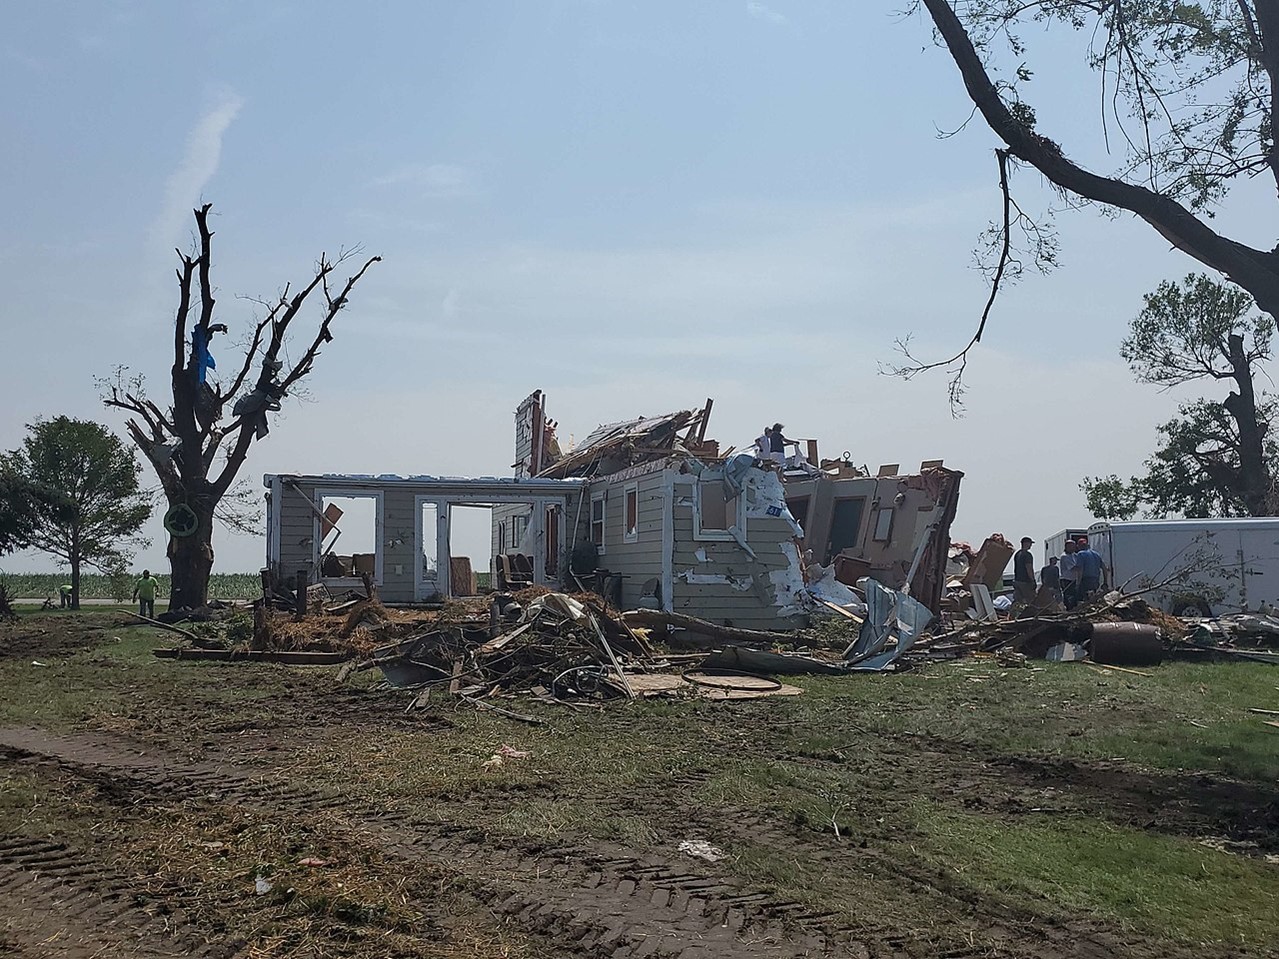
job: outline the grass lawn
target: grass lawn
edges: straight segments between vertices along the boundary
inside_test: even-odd
[[[958,935],[981,938],[991,922],[1082,925],[1145,938],[1151,956],[1191,946],[1217,954],[1277,954],[1274,916],[1279,914],[1279,821],[1274,798],[1279,772],[1279,731],[1248,708],[1279,709],[1279,670],[1265,664],[1165,665],[1136,676],[1064,663],[1006,670],[983,658],[940,664],[900,676],[801,677],[803,696],[734,703],[654,701],[578,712],[521,701],[516,706],[547,721],[534,727],[456,705],[446,694],[406,716],[409,694],[380,692],[372,670],[339,685],[334,669],[163,661],[150,654],[172,637],[97,611],[24,617],[0,638],[0,725],[96,730],[128,736],[187,757],[268,764],[297,782],[363,804],[504,836],[628,849],[635,855],[669,855],[681,839],[707,839],[728,856],[716,868],[755,888],[835,914],[852,928],[868,922],[867,903],[874,903],[875,922],[908,926],[930,943]],[[0,802],[0,830],[56,830],[58,813],[34,801],[41,786],[24,771],[10,770]],[[528,758],[491,762],[503,744],[529,752]]]

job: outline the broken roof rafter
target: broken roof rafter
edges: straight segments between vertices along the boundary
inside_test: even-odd
[[[684,410],[657,416],[643,417],[599,426],[575,449],[538,474],[539,478],[548,478],[596,475],[600,465],[610,458],[623,460],[621,466],[630,466],[643,461],[673,454],[681,432],[698,430],[698,436],[704,436],[705,423],[709,416],[710,402],[701,410]]]

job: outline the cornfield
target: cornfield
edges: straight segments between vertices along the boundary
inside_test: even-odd
[[[40,598],[57,595],[59,586],[70,583],[69,574],[4,573],[0,575],[10,598]],[[261,582],[259,573],[215,573],[210,576],[209,598],[223,600],[250,599],[261,594]],[[140,571],[135,571],[123,580],[113,592],[111,577],[101,574],[81,574],[81,599],[112,599],[120,601],[128,600]],[[155,576],[160,586],[159,594],[162,599],[169,594],[169,575],[156,572]]]

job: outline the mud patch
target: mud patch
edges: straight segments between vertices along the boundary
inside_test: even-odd
[[[127,879],[61,843],[14,836],[0,836],[0,915],[0,945],[8,941],[16,955],[69,959],[94,959],[110,957],[201,957],[205,959],[228,959],[235,954],[238,943],[212,947],[173,910],[134,894]]]

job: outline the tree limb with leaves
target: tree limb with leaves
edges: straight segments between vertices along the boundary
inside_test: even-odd
[[[310,279],[296,291],[287,285],[254,326],[237,371],[225,383],[207,376],[215,366],[210,348],[215,335],[228,333],[228,325],[215,321],[215,293],[211,278],[213,235],[209,225],[210,203],[194,210],[199,239],[197,251],[187,255],[178,250],[178,305],[173,321],[173,363],[170,376],[170,403],[163,408],[146,395],[142,376],[127,377],[121,372],[106,386],[105,405],[129,412],[128,433],[156,472],[167,501],[168,555],[172,572],[170,608],[197,608],[207,604],[208,582],[214,559],[211,538],[215,517],[233,525],[244,522],[243,510],[226,509],[246,499],[249,490],[236,479],[252,445],[268,435],[270,414],[280,410],[282,400],[311,372],[323,346],[333,340],[332,323],[346,306],[354,287],[379,257],[370,257],[341,280],[336,271],[359,254],[358,250],[344,252],[332,259],[322,254]],[[290,363],[287,349],[296,320],[307,304],[318,303],[319,322],[299,359]]]
[[[1159,449],[1146,462],[1146,474],[1126,484],[1116,476],[1086,479],[1082,485],[1091,511],[1102,518],[1129,518],[1141,509],[1155,516],[1263,516],[1275,514],[1275,471],[1279,464],[1279,452],[1271,428],[1276,412],[1276,400],[1255,389],[1260,363],[1269,359],[1274,328],[1273,317],[1252,313],[1251,296],[1200,273],[1186,277],[1182,283],[1163,282],[1145,301],[1120,349],[1137,380],[1167,389],[1197,382],[1229,384],[1230,390],[1224,400],[1200,399],[1180,405],[1178,417],[1158,427],[1162,437]]]
[[[132,448],[101,424],[61,416],[29,424],[27,437],[20,448],[0,456],[0,472],[5,486],[16,490],[25,499],[17,518],[16,544],[46,552],[66,562],[70,568],[73,608],[79,608],[80,579],[84,565],[109,574],[125,566],[134,547],[143,543],[139,530],[153,510],[150,496],[140,486],[141,467]]]
[[[1012,161],[1036,168],[1071,204],[1092,203],[1137,215],[1173,246],[1240,287],[1268,314],[1279,312],[1279,250],[1258,248],[1221,233],[1210,224],[1212,210],[1238,183],[1266,174],[1279,186],[1279,155],[1272,125],[1279,94],[1279,5],[1272,0],[1031,0],[917,0],[931,18],[940,41],[954,61],[976,110],[999,138]],[[1091,37],[1085,64],[1097,78],[1102,99],[1103,149],[1121,154],[1118,168],[1101,173],[1071,159],[1067,150],[1038,129],[1036,113],[1027,95],[1033,75],[1021,36],[1028,27],[1049,32],[1062,29]],[[915,372],[964,360],[978,337],[958,357],[941,363],[916,363],[895,372]]]

